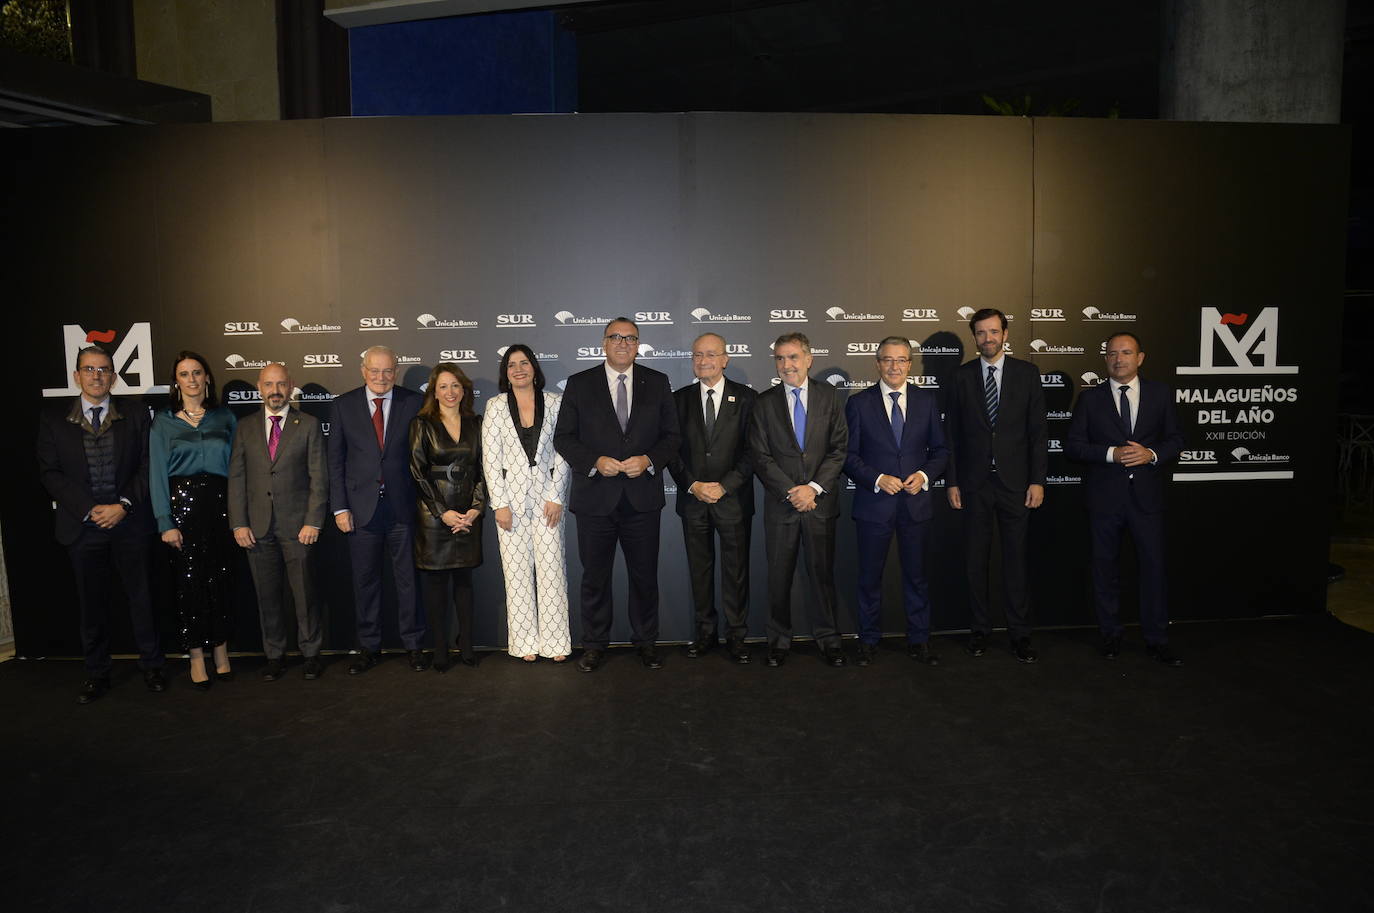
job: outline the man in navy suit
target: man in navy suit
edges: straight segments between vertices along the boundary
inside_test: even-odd
[[[336,525],[348,540],[354,585],[360,654],[348,669],[350,676],[363,673],[376,665],[381,647],[381,620],[383,560],[390,559],[395,584],[399,631],[413,670],[424,671],[428,665],[421,648],[426,627],[417,607],[413,545],[416,490],[409,468],[409,426],[424,398],[413,391],[395,385],[397,362],[395,352],[386,346],[373,346],[364,351],[361,371],[365,385],[340,395],[332,402],[327,450],[331,498]]]
[[[583,655],[578,660],[578,669],[589,673],[601,665],[609,642],[612,619],[612,573],[617,543],[624,554],[629,582],[629,617],[633,639],[645,667],[656,670],[662,666],[657,652],[659,591],[657,577],[661,511],[665,503],[663,471],[676,456],[682,439],[670,383],[665,374],[636,364],[639,340],[637,324],[623,316],[608,323],[603,338],[604,363],[568,378],[554,434],[554,447],[572,469],[569,508],[576,517],[579,554],[583,567],[581,598]]]
[[[165,691],[164,661],[150,595],[149,557],[154,525],[148,502],[148,411],[137,399],[117,404],[109,394],[116,378],[112,358],[104,349],[93,345],[80,349],[73,376],[82,393],[78,398],[42,415],[36,440],[41,481],[55,503],[55,536],[68,551],[79,601],[86,676],[77,701],[85,705],[102,697],[110,687],[111,660],[110,645],[112,578],[117,575],[123,584],[146,688],[153,692]]]
[[[1043,388],[1037,366],[1006,354],[1008,318],[998,309],[986,308],[973,313],[969,324],[979,356],[954,370],[947,407],[947,440],[951,453],[947,468],[947,497],[952,508],[965,512],[966,555],[972,625],[966,648],[973,656],[983,656],[991,626],[989,571],[994,524],[1000,535],[1007,624],[1014,656],[1022,663],[1035,663],[1039,656],[1031,645],[1030,607],[1027,580],[1027,543],[1030,513],[1042,504],[1048,465],[1048,427]]]
[[[1095,606],[1103,639],[1100,651],[1108,660],[1119,657],[1123,630],[1118,616],[1120,584],[1117,564],[1123,530],[1129,530],[1136,546],[1140,578],[1140,620],[1148,655],[1168,666],[1182,666],[1182,661],[1168,648],[1163,523],[1163,488],[1166,475],[1165,464],[1177,458],[1184,442],[1176,421],[1173,391],[1165,384],[1140,378],[1138,371],[1145,358],[1138,336],[1122,331],[1107,339],[1105,359],[1109,382],[1083,392],[1076,403],[1065,447],[1070,459],[1086,464],[1085,483],[1090,521],[1092,573]]]
[[[925,559],[928,529],[933,510],[928,486],[944,472],[947,454],[936,396],[908,382],[912,349],[908,339],[892,335],[881,342],[875,355],[881,382],[849,398],[845,407],[849,438],[844,470],[856,487],[852,509],[857,534],[859,573],[858,588],[859,666],[873,662],[881,635],[880,614],[883,571],[892,537],[896,533],[902,570],[908,654],[923,664],[938,665],[938,657],[929,647],[930,615]]]

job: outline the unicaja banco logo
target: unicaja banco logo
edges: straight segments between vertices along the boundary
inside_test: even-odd
[[[1063,345],[1057,345],[1048,343],[1042,339],[1038,338],[1033,340],[1030,344],[1031,349],[1035,352],[1041,354],[1083,354],[1085,349],[1081,346]]]
[[[1278,307],[1268,307],[1253,315],[1249,313],[1222,313],[1217,307],[1200,308],[1199,361],[1196,366],[1178,366],[1176,372],[1182,375],[1269,374],[1298,374],[1299,368],[1295,365],[1280,365],[1278,355]]]
[[[559,326],[605,326],[615,319],[613,316],[579,316],[568,310],[561,310],[553,315]]]
[[[1137,315],[1133,313],[1115,312],[1103,312],[1098,308],[1093,306],[1089,306],[1082,309],[1083,321],[1136,321]]]
[[[885,315],[869,313],[848,313],[842,308],[836,306],[826,309],[828,322],[846,322],[879,321],[887,320]]]
[[[1082,387],[1087,388],[1094,387],[1102,383],[1104,379],[1091,370],[1081,375]]]
[[[231,354],[225,357],[226,366],[230,370],[260,370],[273,363],[271,360],[261,359],[248,359],[238,354]]]
[[[43,397],[79,396],[81,390],[75,383],[72,373],[80,350],[90,345],[98,345],[110,353],[115,372],[110,392],[114,395],[166,392],[167,386],[155,384],[155,368],[152,351],[150,322],[133,323],[121,338],[114,330],[87,330],[79,325],[63,325],[65,387],[44,388]],[[118,346],[113,345],[118,337]]]
[[[429,312],[417,316],[416,320],[419,328],[427,330],[440,329],[474,328],[478,326],[478,321],[474,320],[439,318]]]
[[[331,324],[304,324],[292,317],[288,317],[279,322],[283,329],[283,333],[294,334],[306,334],[337,333],[341,332],[341,325]]]
[[[747,314],[725,313],[715,313],[704,307],[699,307],[689,312],[693,323],[747,323],[752,321],[752,316]]]

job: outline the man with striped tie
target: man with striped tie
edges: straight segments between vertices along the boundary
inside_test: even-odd
[[[973,656],[983,656],[991,628],[989,572],[994,523],[1000,533],[1006,620],[1013,653],[1019,662],[1034,663],[1039,657],[1030,642],[1031,627],[1027,581],[1027,540],[1030,512],[1043,503],[1048,457],[1048,431],[1044,394],[1037,366],[1005,354],[1008,320],[1000,310],[985,307],[971,315],[970,326],[979,357],[960,366],[954,373],[946,414],[947,440],[951,454],[946,473],[948,502],[955,510],[963,510],[972,631],[966,648]]]

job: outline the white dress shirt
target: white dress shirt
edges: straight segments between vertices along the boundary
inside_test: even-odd
[[[899,389],[889,387],[885,381],[880,381],[879,386],[881,390],[884,410],[891,423],[892,398],[891,393],[898,393],[897,404],[905,423],[908,415],[907,402],[907,384],[903,383]],[[929,490],[929,476],[922,470],[918,470],[922,477],[922,491]],[[880,488],[875,480],[873,489],[874,493],[880,493]],[[897,481],[905,481],[901,479]]]
[[[786,392],[787,412],[795,438],[796,429],[793,410],[798,398],[792,392],[799,389],[802,408],[807,415],[808,427],[811,419],[808,400],[809,390],[809,378],[806,378],[800,386],[796,387],[783,383]],[[826,490],[814,481],[806,483],[819,494],[824,494]]]
[[[289,405],[284,406],[280,411],[274,412],[268,407],[264,405],[264,414],[265,438],[270,444],[272,424],[269,416],[280,416],[282,420],[281,423],[284,431],[285,418],[289,410]],[[369,401],[369,416],[373,408],[372,404]],[[385,417],[386,406],[384,402],[384,415]]]

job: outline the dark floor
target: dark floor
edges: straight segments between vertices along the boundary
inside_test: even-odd
[[[694,662],[671,650],[664,670],[651,672],[622,650],[598,673],[488,654],[479,668],[417,675],[395,656],[365,676],[349,678],[339,658],[319,682],[258,680],[259,661],[239,660],[237,680],[194,693],[179,662],[168,694],[147,694],[131,663],[119,666],[114,691],[92,706],[77,706],[78,664],[16,661],[0,666],[0,705],[6,736],[0,774],[12,797],[4,817],[7,849],[0,857],[0,902],[6,910],[139,911],[645,910],[650,911],[1337,911],[1374,909],[1374,636],[1326,618],[1176,626],[1172,640],[1188,666],[1171,670],[1148,662],[1137,643],[1115,664],[1097,658],[1090,631],[1041,634],[1042,663],[1021,667],[1002,650],[974,660],[951,638],[937,639],[945,665],[918,668],[891,642],[873,667],[832,670],[802,647],[783,670],[729,666],[719,654]]]

